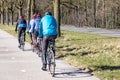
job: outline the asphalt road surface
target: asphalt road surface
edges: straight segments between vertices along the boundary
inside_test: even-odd
[[[120,37],[120,29],[105,29],[99,28],[85,27],[76,27],[69,25],[70,26],[66,25],[68,26],[61,26],[62,31],[63,30],[66,30],[78,32],[82,32],[87,33],[96,34],[108,36],[115,37]]]
[[[9,34],[4,31],[0,30],[0,80],[100,80],[90,73],[87,73],[83,71],[82,70],[75,67],[71,66],[68,64],[61,60],[56,60],[56,72],[55,77],[52,77],[49,72],[50,71],[42,71],[41,68],[41,58],[38,57],[37,54],[36,54],[31,51],[31,47],[30,44],[26,43],[25,44],[25,51],[20,50],[17,46],[18,46],[17,40],[18,39]]]

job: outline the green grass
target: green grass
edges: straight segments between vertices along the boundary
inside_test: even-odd
[[[61,30],[62,36],[56,39],[56,50],[57,58],[62,59],[69,63],[70,64],[82,69],[87,72],[90,72],[102,80],[120,80],[120,46],[120,38],[112,37],[103,36],[99,35],[85,33],[81,33],[69,31],[65,31]],[[15,32],[14,31],[13,32],[14,28],[13,26],[6,26],[0,25],[0,28],[10,33],[15,36],[17,36]],[[29,43],[29,38],[27,34],[27,40]]]

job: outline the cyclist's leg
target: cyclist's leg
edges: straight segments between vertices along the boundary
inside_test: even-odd
[[[36,46],[36,42],[35,33],[36,32],[32,33],[32,35],[33,47],[35,50]]]
[[[31,44],[33,44],[32,35],[31,31],[30,33],[29,31],[29,35],[31,42]]]
[[[53,40],[53,51],[55,55],[55,39],[57,38],[56,34],[55,36],[51,36]]]
[[[22,46],[21,45],[20,42],[21,32],[22,34],[22,28],[19,28],[18,31],[18,43],[19,43],[18,47]]]
[[[43,37],[42,48],[42,64],[43,62],[42,70],[46,70],[47,64],[47,58],[46,60],[47,56],[46,54],[48,45],[48,38],[50,37],[45,37],[47,36]]]
[[[40,52],[42,52],[42,38],[37,37],[37,45],[39,48]]]
[[[24,41],[26,41],[26,28],[23,28],[24,36]]]
[[[37,51],[38,57],[41,57],[42,55],[42,38],[37,37]]]
[[[37,47],[40,42],[40,38],[39,40],[38,34],[39,34],[37,30],[36,33],[36,39]]]
[[[34,43],[36,47],[37,45],[37,35],[38,35],[37,31],[34,31]]]

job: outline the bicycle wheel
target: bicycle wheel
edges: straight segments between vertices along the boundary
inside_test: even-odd
[[[24,52],[24,47],[25,43],[24,38],[24,33],[22,33],[22,35],[20,39],[21,48]]]
[[[39,48],[38,53],[38,57],[41,57],[42,56],[42,52]]]
[[[49,70],[52,76],[54,77],[55,73],[55,66],[56,68],[55,59],[55,55],[53,51],[52,50],[48,52],[50,53],[48,54],[49,56]]]
[[[22,43],[21,48],[24,52],[24,44],[23,45]]]
[[[42,51],[41,44],[38,43],[37,45],[38,57],[41,57],[42,55]]]
[[[31,44],[32,52],[35,52],[37,50],[35,48],[35,44]]]

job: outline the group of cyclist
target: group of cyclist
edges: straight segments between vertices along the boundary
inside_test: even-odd
[[[42,41],[42,70],[44,70],[45,72],[47,65],[47,60],[46,56],[47,58],[46,54],[48,46],[48,42],[50,38],[53,38],[54,40],[54,42],[57,37],[58,32],[57,31],[57,22],[55,18],[53,17],[51,12],[45,12],[45,14],[42,18],[41,14],[34,14],[32,17],[32,18],[29,23],[27,27],[26,19],[25,21],[24,16],[20,16],[20,17],[17,22],[15,30],[16,32],[18,29],[18,43],[19,43],[18,47],[22,46],[21,45],[20,42],[20,38],[22,31],[25,32],[23,33],[28,32],[31,40],[31,44],[36,43],[37,45],[37,38],[41,39]],[[25,38],[24,39],[25,41]]]

